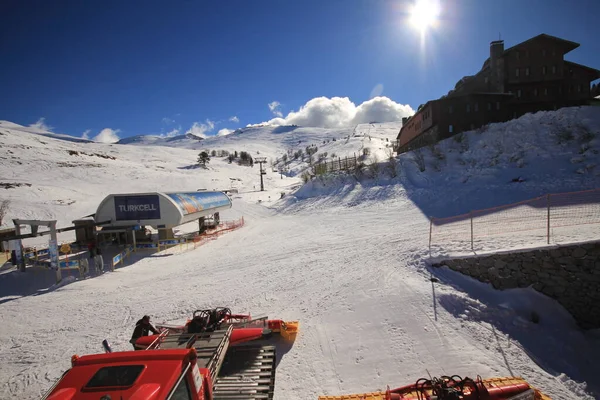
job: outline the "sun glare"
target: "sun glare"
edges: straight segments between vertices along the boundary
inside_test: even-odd
[[[416,28],[423,32],[436,23],[439,15],[440,10],[439,3],[435,0],[417,0],[413,7],[412,7],[410,20],[412,25]]]

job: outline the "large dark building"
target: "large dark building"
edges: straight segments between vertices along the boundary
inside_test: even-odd
[[[553,110],[563,107],[589,104],[593,97],[591,91],[590,83],[600,77],[600,71],[589,67],[564,60],[564,55],[579,46],[579,44],[553,36],[542,34],[505,50],[503,41],[493,41],[490,45],[490,57],[484,62],[480,71],[475,75],[462,78],[447,95],[422,105],[412,117],[403,119],[403,125],[397,138],[396,150],[400,153],[437,142],[458,133],[478,128],[489,123],[507,121],[529,112],[544,110]]]

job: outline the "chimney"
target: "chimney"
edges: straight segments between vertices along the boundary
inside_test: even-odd
[[[410,118],[406,117],[402,117],[402,126],[404,126],[408,120]]]
[[[492,41],[490,44],[490,61],[492,61],[497,58],[501,56],[504,51],[504,42],[503,40],[500,40],[496,41]]]
[[[504,40],[498,40],[490,42],[490,58],[491,82],[493,90],[502,93],[504,92],[504,60],[503,56],[504,50]]]

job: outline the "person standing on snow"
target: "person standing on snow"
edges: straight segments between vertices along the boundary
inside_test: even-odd
[[[133,346],[135,351],[136,349],[135,342],[141,337],[149,335],[150,331],[154,334],[159,334],[158,330],[150,323],[150,318],[148,315],[144,315],[142,319],[138,320],[134,329],[130,342]]]

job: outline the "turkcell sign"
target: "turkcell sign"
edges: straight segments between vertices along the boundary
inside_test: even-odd
[[[142,195],[140,196],[115,196],[114,199],[116,221],[132,220],[145,220],[160,219],[160,214],[159,195]]]

